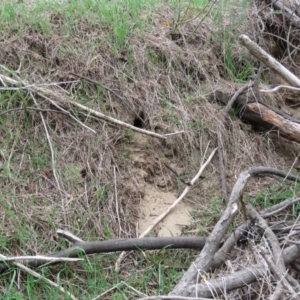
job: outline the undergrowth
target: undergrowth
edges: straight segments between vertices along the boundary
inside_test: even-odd
[[[67,93],[80,103],[133,125],[138,116],[142,116],[143,123],[140,127],[160,133],[186,131],[162,142],[137,136],[130,130],[126,130],[81,112],[65,103],[62,108],[72,114],[63,113],[48,99],[35,96],[28,90],[0,90],[0,141],[1,219],[0,252],[4,255],[27,255],[48,254],[71,246],[56,235],[56,229],[68,230],[86,241],[136,237],[140,202],[144,195],[143,184],[147,182],[157,186],[156,178],[160,176],[169,183],[165,190],[180,190],[185,187],[164,169],[164,160],[170,160],[189,180],[197,171],[208,143],[210,149],[214,149],[213,140],[216,132],[224,129],[220,123],[219,106],[207,100],[215,84],[222,80],[246,81],[251,77],[255,62],[237,51],[238,26],[248,22],[245,17],[249,1],[220,1],[188,0],[150,1],[130,0],[123,1],[95,0],[46,1],[14,0],[0,2],[0,21],[1,41],[0,63],[12,71],[1,69],[0,73],[15,79],[19,77],[30,84],[58,83],[51,87],[57,92]],[[54,281],[80,299],[92,299],[102,294],[101,299],[136,299],[142,295],[167,294],[193,261],[195,252],[183,250],[163,250],[132,253],[124,260],[120,275],[113,272],[117,254],[104,254],[87,257],[80,263],[65,263],[36,270],[45,277]],[[191,217],[197,234],[206,235],[218,219],[223,206],[215,186],[219,186],[214,162],[203,180],[188,196],[196,208]],[[0,277],[1,299],[67,299],[71,298],[40,279],[12,267]],[[233,150],[228,152],[228,159],[232,164],[229,174],[236,172],[250,164],[251,151],[247,140],[241,135],[223,143],[231,144]],[[273,195],[273,202],[289,196],[293,193],[287,188],[278,199]],[[262,194],[255,201],[268,205],[266,195]],[[144,156],[142,160],[135,160],[131,154],[135,151]],[[77,77],[73,73],[93,79],[98,85]],[[237,9],[238,18],[230,14],[233,7]],[[235,134],[239,134],[239,123],[234,123]],[[233,151],[239,151],[241,158],[237,158]],[[147,174],[138,175],[142,168]],[[262,155],[257,162],[266,161]],[[43,120],[49,133],[47,136]]]

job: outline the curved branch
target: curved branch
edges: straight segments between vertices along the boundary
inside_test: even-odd
[[[198,284],[191,284],[185,286],[185,295],[195,295],[197,290],[197,297],[216,297],[219,295],[223,295],[238,288],[248,285],[256,281],[264,275],[266,268],[264,263],[260,263],[241,271],[236,272],[233,274],[228,276],[222,277],[212,280],[208,280],[204,283]],[[293,245],[283,250],[282,255],[285,264],[290,264],[299,258],[300,252],[300,246]]]
[[[296,181],[300,180],[300,177],[296,176],[275,168],[264,167],[253,167],[241,173],[232,190],[227,206],[218,222],[209,236],[205,245],[199,256],[191,266],[170,294],[173,295],[192,296],[186,288],[187,284],[190,284],[196,281],[198,277],[204,274],[214,265],[214,255],[218,250],[221,242],[230,224],[231,224],[238,212],[238,203],[243,193],[243,190],[249,178],[261,175],[273,175],[281,177],[285,179]]]

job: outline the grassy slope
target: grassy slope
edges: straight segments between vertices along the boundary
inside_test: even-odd
[[[140,182],[144,180],[138,173],[139,169],[147,170],[149,178],[163,177],[170,189],[181,191],[182,187],[162,166],[165,158],[191,178],[197,170],[208,141],[214,139],[214,133],[222,128],[218,122],[219,106],[206,100],[221,77],[241,82],[249,78],[254,63],[241,50],[239,57],[244,60],[242,65],[237,64],[234,55],[237,47],[234,40],[238,33],[231,30],[238,25],[243,29],[247,1],[236,4],[239,18],[230,19],[226,13],[232,10],[231,2],[223,1],[211,7],[211,1],[141,1],[137,0],[117,1],[69,1],[10,1],[0,4],[1,47],[0,64],[14,71],[10,72],[1,67],[0,73],[32,83],[45,83],[78,80],[68,72],[81,74],[105,85],[123,97],[123,101],[105,89],[85,81],[61,85],[77,101],[133,125],[135,117],[132,111],[144,118],[147,129],[162,133],[185,130],[186,134],[173,137],[163,142],[147,137],[137,146],[139,138],[131,132],[92,118],[66,106],[74,115],[97,132],[96,136],[65,115],[59,114],[49,102],[24,91],[0,91],[1,112],[6,112],[0,115],[1,213],[1,254],[45,254],[69,246],[54,233],[59,228],[68,230],[86,240],[94,240],[136,236],[135,224],[138,214],[139,199],[144,196]],[[121,274],[115,274],[113,268],[117,255],[97,255],[86,259],[84,263],[63,264],[38,270],[46,277],[57,282],[80,299],[91,299],[113,287],[115,288],[100,299],[136,299],[139,295],[121,282],[125,282],[144,294],[165,294],[170,290],[193,259],[193,253],[178,251],[167,253],[162,251],[144,254],[136,253],[125,260]],[[6,293],[2,299],[61,299],[63,294],[42,281],[13,268],[1,277],[1,291]],[[211,205],[204,205],[213,196],[219,196],[216,170],[219,163],[215,159],[202,184],[202,190],[195,189],[189,197],[197,209],[193,219],[204,234],[218,217],[221,202],[215,197]],[[226,145],[233,144],[226,154],[231,166],[227,173],[234,174],[251,163],[254,150],[248,149],[257,138],[252,132],[245,139],[238,121],[233,124],[237,136],[224,141]],[[142,162],[132,161],[131,150],[137,148],[148,157]],[[262,147],[256,150],[262,155],[255,160],[260,165],[266,158],[263,154],[270,150]],[[55,171],[61,191],[57,189],[49,142],[53,147]],[[27,107],[37,107],[47,110],[40,113]],[[46,136],[42,116],[46,124],[50,139]],[[271,165],[277,159],[267,156]],[[53,86],[54,91],[61,92],[59,88]],[[203,211],[208,217],[203,221]],[[23,108],[17,112],[9,110]]]

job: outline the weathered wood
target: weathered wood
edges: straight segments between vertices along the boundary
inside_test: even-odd
[[[245,96],[246,95],[240,95],[236,100],[233,106],[234,108],[239,110],[238,115],[241,119],[248,122],[256,127],[263,128],[267,131],[270,130],[275,131],[281,136],[289,140],[294,141],[300,143],[300,120],[297,119],[273,107]],[[220,91],[217,91],[215,94],[216,98],[225,105],[227,104],[231,96]]]
[[[192,297],[196,294],[190,289],[190,285],[199,281],[202,275],[205,275],[214,264],[214,256],[219,249],[220,243],[230,225],[238,213],[238,204],[243,192],[243,190],[249,178],[252,177],[263,175],[279,176],[289,180],[298,181],[300,178],[296,176],[274,168],[262,167],[253,167],[241,173],[233,188],[226,208],[223,212],[222,215],[207,239],[205,245],[200,254],[195,261],[186,272],[170,294],[168,295],[176,295]],[[200,296],[206,297],[206,295],[202,295]],[[195,295],[199,297],[199,294]]]
[[[214,297],[214,299],[218,299],[218,295],[225,295],[229,292],[257,281],[263,277],[266,271],[265,263],[261,262],[251,267],[248,267],[241,271],[239,271],[227,276],[223,276],[216,279],[208,280],[206,282],[198,284],[186,284],[184,289],[181,293],[182,296],[193,297]],[[282,254],[285,264],[290,264],[299,258],[300,252],[300,245],[292,245],[282,251]]]
[[[261,47],[251,40],[250,40],[248,36],[244,34],[239,36],[239,40],[240,44],[246,47],[253,56],[266,65],[270,68],[285,80],[289,83],[294,86],[300,87],[300,82],[299,78],[292,73],[282,65],[275,59],[264,50]]]
[[[256,121],[260,125],[261,125],[267,129],[273,130],[277,130],[280,135],[285,138],[300,143],[300,125],[296,119],[294,122],[292,117],[287,118],[261,103],[250,103],[246,105],[247,109],[247,114],[242,114],[242,118],[248,117],[246,118],[251,122]]]

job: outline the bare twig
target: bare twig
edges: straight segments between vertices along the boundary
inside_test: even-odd
[[[52,286],[58,289],[63,293],[68,295],[72,300],[76,300],[78,299],[69,292],[65,290],[65,289],[54,282],[48,279],[36,272],[32,270],[26,266],[20,263],[14,262],[13,264],[20,269],[33,276],[36,278],[40,279]],[[1,254],[0,259],[2,256]]]
[[[282,250],[279,244],[278,240],[276,236],[268,225],[266,221],[262,218],[252,205],[248,203],[246,206],[246,210],[247,214],[251,219],[255,221],[258,226],[264,230],[264,233],[268,240],[271,246],[274,259],[276,265],[281,274],[283,274],[286,272],[286,268],[281,253],[282,255]]]
[[[89,78],[78,74],[73,72],[70,72],[70,74],[71,74],[87,81],[96,85],[98,85],[105,89],[114,95],[122,101],[125,105],[135,116],[137,118],[141,121],[143,125],[145,125],[145,121],[133,110],[127,102],[127,100],[118,94],[113,90],[106,86],[100,83]]]
[[[64,81],[62,82],[49,83],[39,84],[34,84],[26,85],[18,87],[12,87],[8,86],[0,87],[0,90],[29,90],[33,88],[40,87],[57,86],[64,84],[77,83],[80,81]],[[65,89],[64,91],[66,92]]]
[[[121,223],[119,214],[119,210],[118,195],[117,187],[116,172],[116,168],[117,167],[113,166],[114,180],[114,186],[115,202],[114,200],[115,204],[116,213],[119,229],[119,236],[120,238],[121,230]]]
[[[57,232],[57,234],[63,237],[73,243],[80,242],[84,242],[84,241],[73,234],[69,232],[64,230],[59,229],[55,232]]]
[[[248,49],[252,55],[269,67],[284,79],[292,85],[295,86],[300,87],[300,81],[298,77],[297,77],[287,69],[265,51],[258,45],[252,41],[250,40],[248,36],[243,34],[239,36],[239,39],[240,43]]]
[[[42,113],[40,111],[39,114],[43,124],[46,136],[50,150],[51,154],[52,168],[53,175],[55,179],[58,190],[61,191],[60,185],[57,174],[56,173],[56,167],[54,151],[52,145],[51,139],[49,134],[47,126]],[[38,104],[32,92],[30,92],[32,98],[36,106],[38,107]]]
[[[87,107],[81,104],[71,100],[70,100],[67,102],[93,115],[103,120],[108,121],[110,122],[126,128],[128,128],[134,131],[136,131],[140,133],[155,137],[162,139],[166,139],[166,136],[150,131],[139,128],[124,122],[111,117],[105,115],[97,111]]]
[[[186,187],[178,199],[176,199],[172,205],[163,213],[153,221],[153,223],[138,237],[144,237],[152,231],[155,226],[167,216],[178,204],[186,195],[198,179],[205,169],[212,159],[217,149],[218,148],[214,149],[205,163],[201,165],[201,166],[198,172],[195,177],[191,180],[190,184]]]
[[[187,194],[198,179],[206,167],[210,162],[214,155],[217,149],[218,148],[214,149],[209,157],[205,163],[201,165],[201,166],[198,172],[195,177],[191,180],[190,184],[186,186],[186,187],[178,199],[176,199],[172,205],[163,213],[154,220],[153,223],[138,237],[140,238],[144,237],[161,221],[172,211],[185,196]],[[120,265],[126,253],[122,252],[116,262],[115,267],[115,271],[119,273],[120,267]],[[204,156],[204,158],[207,150],[207,149],[206,150]]]
[[[267,93],[272,93],[278,91],[278,90],[283,88],[288,89],[294,90],[296,91],[300,91],[300,88],[293,87],[293,86],[280,85],[272,89],[264,89],[260,90],[260,92]]]
[[[183,133],[184,131],[177,132],[166,135],[162,135],[154,132],[142,129],[126,123],[111,117],[104,115],[104,114],[92,109],[85,106],[70,99],[65,97],[67,99],[63,99],[59,101],[71,104],[89,113],[101,119],[118,125],[123,127],[128,128],[134,131],[151,136],[162,139],[166,139],[168,135]],[[40,96],[48,100],[49,100],[49,96],[54,96],[54,93],[50,90],[45,88],[39,87],[33,87],[29,89],[36,93]],[[20,82],[4,75],[0,74],[0,79],[1,79],[10,83],[19,86],[23,84],[22,81]],[[55,95],[56,97],[57,99],[57,95]]]
[[[300,178],[296,176],[274,168],[260,167],[253,167],[246,171],[241,173],[231,193],[227,206],[218,222],[209,236],[203,249],[193,265],[187,271],[171,293],[171,295],[176,295],[191,296],[186,290],[187,283],[191,283],[195,282],[200,273],[204,274],[213,266],[215,253],[219,248],[220,243],[224,236],[229,226],[238,212],[238,203],[243,192],[244,187],[250,177],[264,175],[274,175],[289,179],[290,180],[299,181]]]
[[[55,262],[71,262],[78,261],[82,261],[85,259],[77,258],[59,257],[52,257],[39,255],[33,256],[14,256],[10,257],[2,255],[0,255],[0,261],[4,262],[8,261],[27,260],[37,260]]]
[[[271,208],[267,208],[262,212],[260,213],[261,217],[266,218],[267,218],[276,214],[290,206],[300,201],[300,196],[299,198],[293,199],[288,199],[281,202],[275,205],[270,207]]]
[[[217,135],[218,152],[219,162],[219,169],[221,181],[221,193],[223,201],[227,202],[228,200],[227,186],[226,182],[226,178],[224,162],[223,148],[222,137],[220,132],[218,132]]]
[[[123,281],[121,281],[121,282],[115,285],[111,288],[107,290],[101,294],[91,300],[96,300],[100,299],[105,295],[111,291],[121,286],[121,285],[125,285],[127,287],[131,290],[135,292],[138,295],[143,297],[147,295],[135,289],[131,286],[125,282]]]
[[[206,280],[204,283],[196,284],[195,281],[191,284],[186,283],[183,293],[186,294],[182,296],[191,296],[191,297],[196,295],[196,289],[198,292],[197,297],[213,297],[214,299],[218,299],[218,295],[228,294],[229,292],[248,285],[259,280],[259,279],[263,277],[266,271],[266,267],[264,263],[261,262],[251,267],[243,268],[243,270],[239,271],[227,276],[222,276],[216,279]],[[296,245],[293,245],[284,249],[282,254],[285,264],[290,264],[299,258],[300,252],[300,247]]]
[[[285,277],[285,274],[280,271],[277,265],[275,265],[273,261],[270,258],[269,260],[268,254],[269,254],[264,248],[260,247],[260,252],[266,262],[273,273],[279,284],[283,285],[286,289],[286,290],[290,292],[293,299],[300,300],[300,297],[296,294],[294,290]],[[282,299],[282,298],[283,297],[279,298]]]

